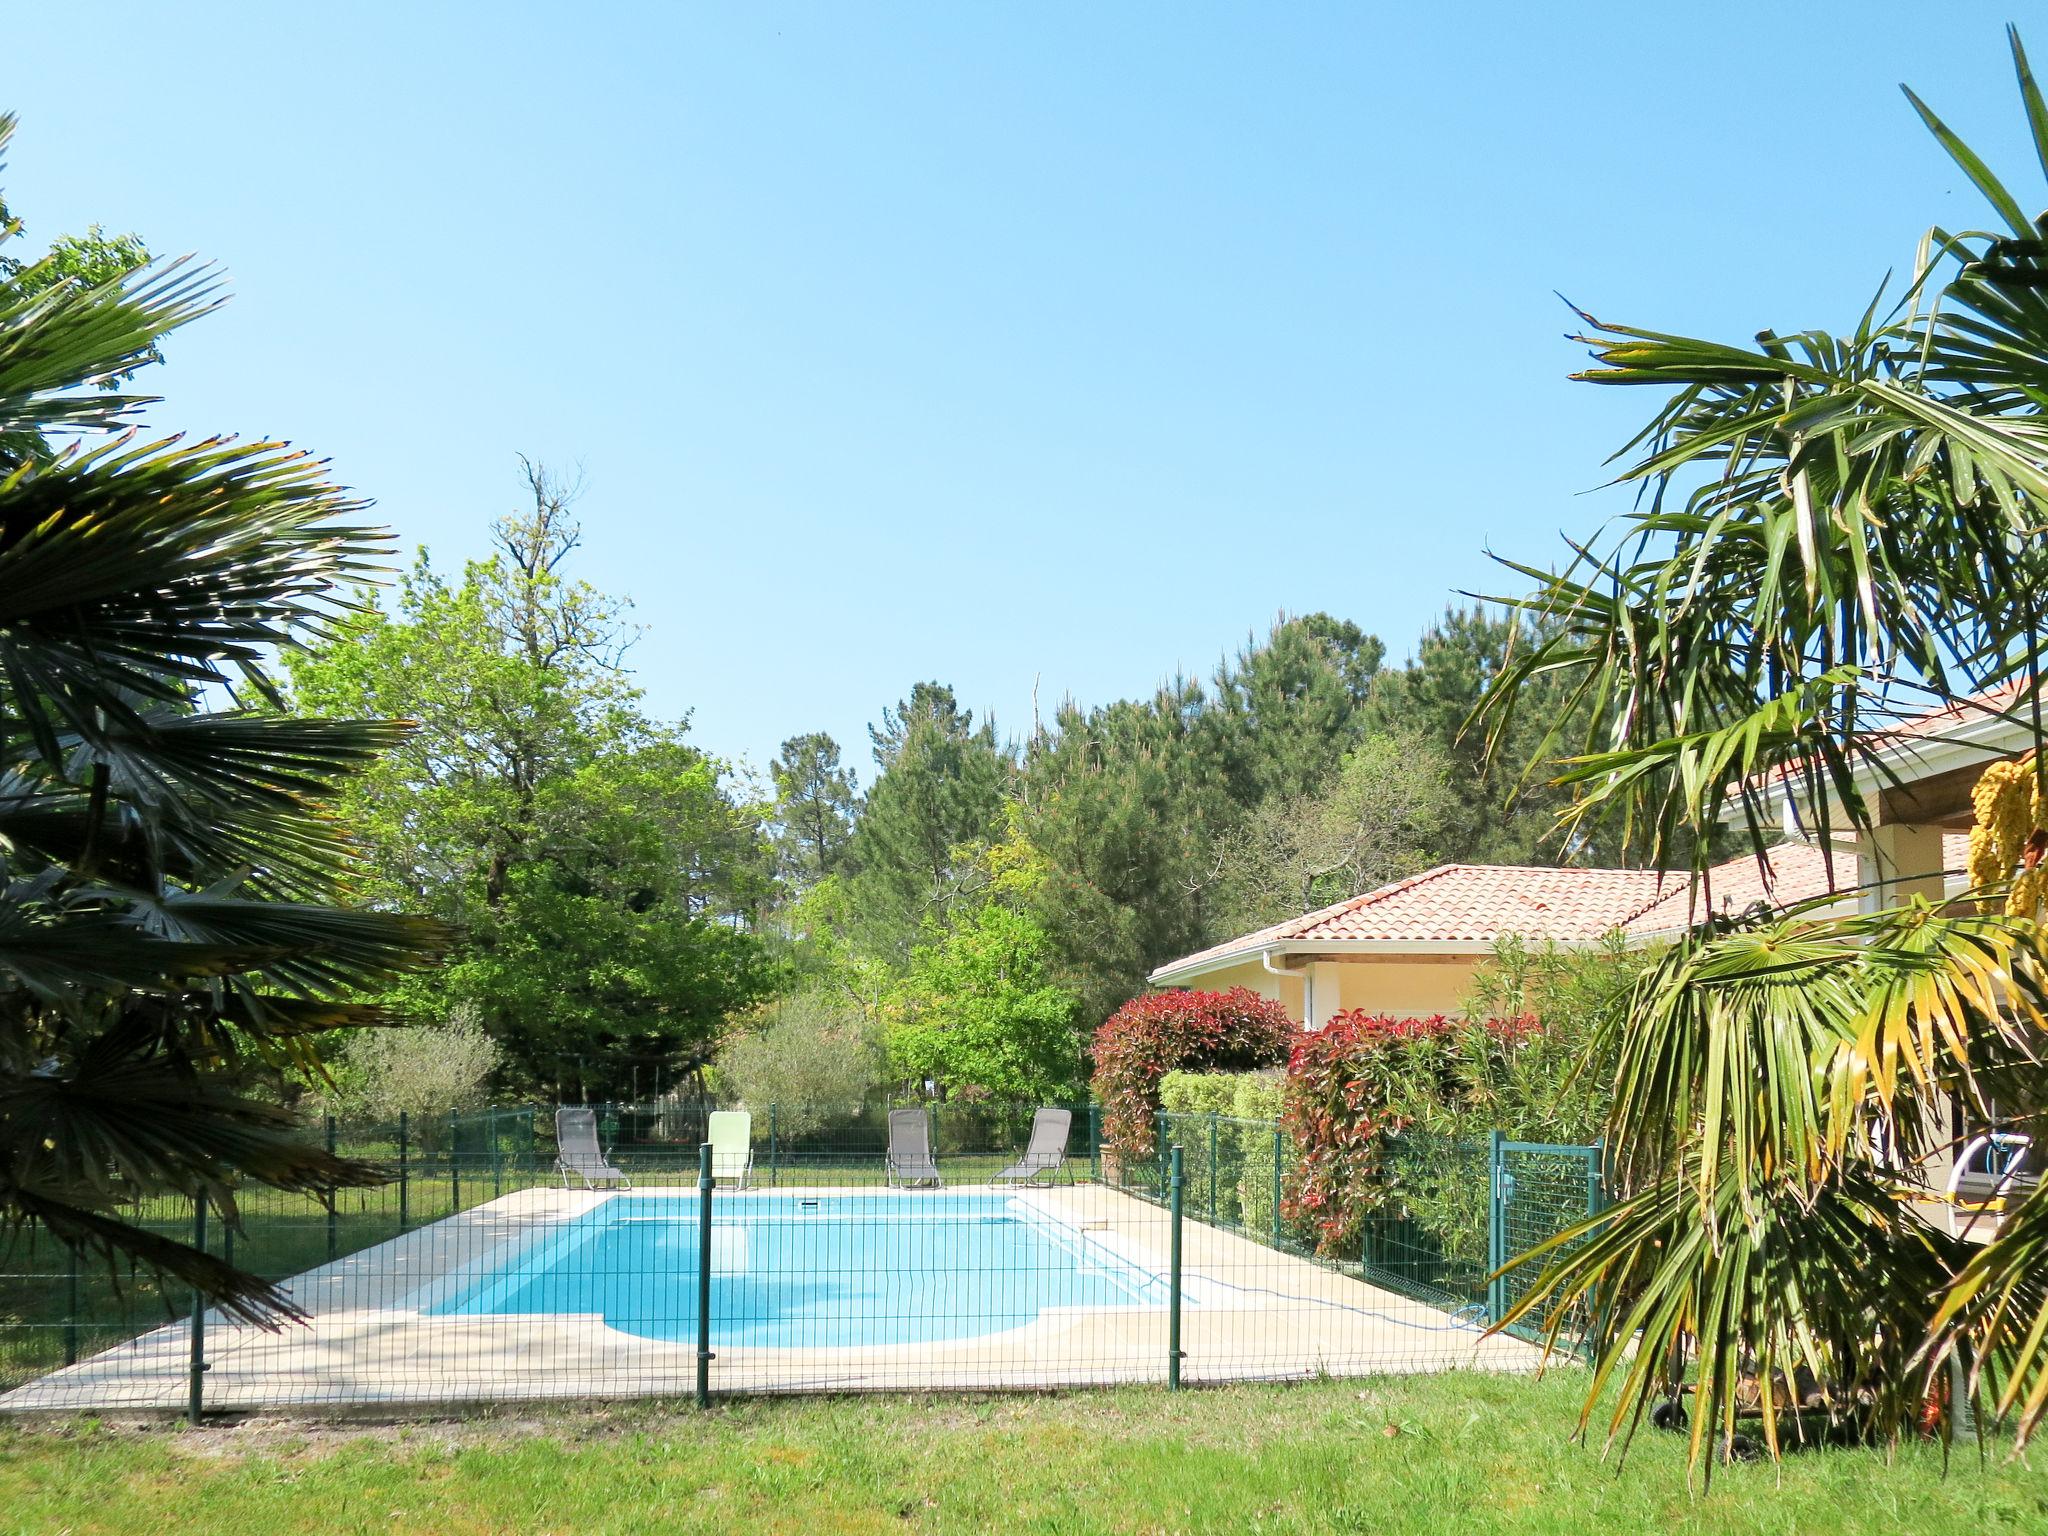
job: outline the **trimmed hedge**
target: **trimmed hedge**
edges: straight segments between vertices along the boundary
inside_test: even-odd
[[[1205,1206],[1209,1185],[1209,1143],[1200,1120],[1183,1128],[1184,1170],[1189,1190],[1200,1192],[1199,1210],[1219,1224],[1239,1224],[1262,1233],[1270,1231],[1273,1205],[1274,1122],[1279,1118],[1284,1073],[1276,1068],[1246,1073],[1169,1072],[1160,1081],[1160,1105],[1167,1114],[1219,1119],[1217,1154],[1219,1165],[1214,1214]]]

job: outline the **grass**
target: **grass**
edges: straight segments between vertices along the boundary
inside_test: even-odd
[[[2007,1446],[1960,1447],[1946,1468],[1938,1445],[1910,1443],[1889,1460],[1873,1450],[1811,1450],[1770,1465],[1721,1467],[1705,1492],[1689,1491],[1679,1439],[1647,1430],[1623,1467],[1567,1440],[1582,1379],[1566,1372],[1541,1382],[1471,1375],[1168,1393],[1141,1389],[1051,1397],[741,1400],[707,1413],[663,1405],[368,1429],[265,1421],[195,1430],[94,1425],[0,1428],[0,1531],[100,1533],[187,1529],[228,1536],[297,1531],[642,1532],[1139,1532],[1604,1533],[2002,1533],[2048,1529],[2048,1474],[2014,1459]]]

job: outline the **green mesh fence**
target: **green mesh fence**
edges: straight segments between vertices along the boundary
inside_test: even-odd
[[[1496,1268],[1598,1213],[1602,1206],[1602,1152],[1600,1147],[1511,1141],[1496,1136],[1491,1148],[1491,1254]],[[1542,1265],[1531,1264],[1510,1269],[1493,1280],[1488,1301],[1492,1317],[1503,1317],[1525,1296],[1540,1276]],[[1568,1323],[1564,1336],[1575,1341],[1584,1336],[1588,1319],[1579,1316]],[[1516,1332],[1535,1338],[1540,1318],[1516,1324]]]
[[[1464,1316],[1485,1316],[1490,1252],[1487,1146],[1480,1143],[1412,1132],[1389,1139],[1370,1193],[1359,1246],[1365,1274],[1373,1283]]]
[[[255,1188],[240,1192],[238,1229],[211,1221],[207,1246],[282,1286],[306,1318],[273,1332],[242,1325],[141,1274],[112,1275],[29,1233],[0,1255],[0,1410],[181,1410],[195,1395],[213,1409],[496,1402],[561,1397],[1203,1382],[1533,1364],[1528,1343],[1482,1335],[1488,1297],[1489,1247],[1539,1241],[1586,1211],[1597,1153],[1500,1143],[1491,1179],[1485,1147],[1398,1137],[1367,1191],[1363,1240],[1318,1253],[1318,1231],[1288,1214],[1296,1149],[1274,1122],[1205,1114],[1161,1116],[1158,1156],[1121,1160],[1103,1146],[1095,1107],[944,1103],[891,1112],[891,1106],[774,1106],[746,1115],[705,1191],[700,1183],[713,1106],[667,1101],[587,1107],[596,1135],[587,1150],[557,1145],[555,1111],[525,1107],[376,1123],[312,1123],[304,1133],[382,1167],[388,1181],[324,1201]],[[194,1239],[191,1203],[162,1199],[125,1213],[170,1238]],[[1032,1157],[1035,1129],[1062,1136],[1050,1162]]]
[[[1296,1160],[1293,1145],[1275,1121],[1234,1118],[1214,1113],[1159,1114],[1156,1143],[1163,1149],[1178,1144],[1183,1150],[1185,1217],[1244,1235],[1272,1246],[1298,1252],[1311,1248],[1303,1228],[1283,1215],[1285,1184]],[[1164,1198],[1162,1158],[1137,1166],[1123,1187],[1158,1198]]]

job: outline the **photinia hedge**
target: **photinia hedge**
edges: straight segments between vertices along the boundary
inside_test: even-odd
[[[1095,1038],[1093,1089],[1103,1107],[1102,1140],[1125,1159],[1138,1160],[1152,1156],[1160,1079],[1172,1070],[1243,1071],[1283,1064],[1300,1032],[1281,1004],[1241,986],[1224,991],[1169,991],[1135,998],[1118,1009],[1099,1029]]]
[[[1283,1187],[1283,1216],[1314,1235],[1319,1252],[1349,1252],[1360,1236],[1366,1216],[1376,1209],[1386,1190],[1379,1174],[1385,1138],[1410,1122],[1409,1108],[1426,1098],[1440,1098],[1449,1086],[1453,1040],[1460,1022],[1444,1016],[1400,1018],[1351,1010],[1333,1016],[1321,1029],[1302,1037],[1292,1053],[1283,1095],[1282,1124],[1298,1154]]]

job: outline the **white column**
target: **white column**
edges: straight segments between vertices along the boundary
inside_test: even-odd
[[[1311,1031],[1319,1029],[1342,1008],[1340,993],[1340,965],[1334,962],[1313,960],[1305,970],[1304,1029]]]
[[[1858,842],[1858,880],[1865,887],[1860,896],[1863,911],[1898,905],[1914,894],[1938,903],[1945,895],[1942,829],[1936,825],[1901,823],[1880,824]]]

